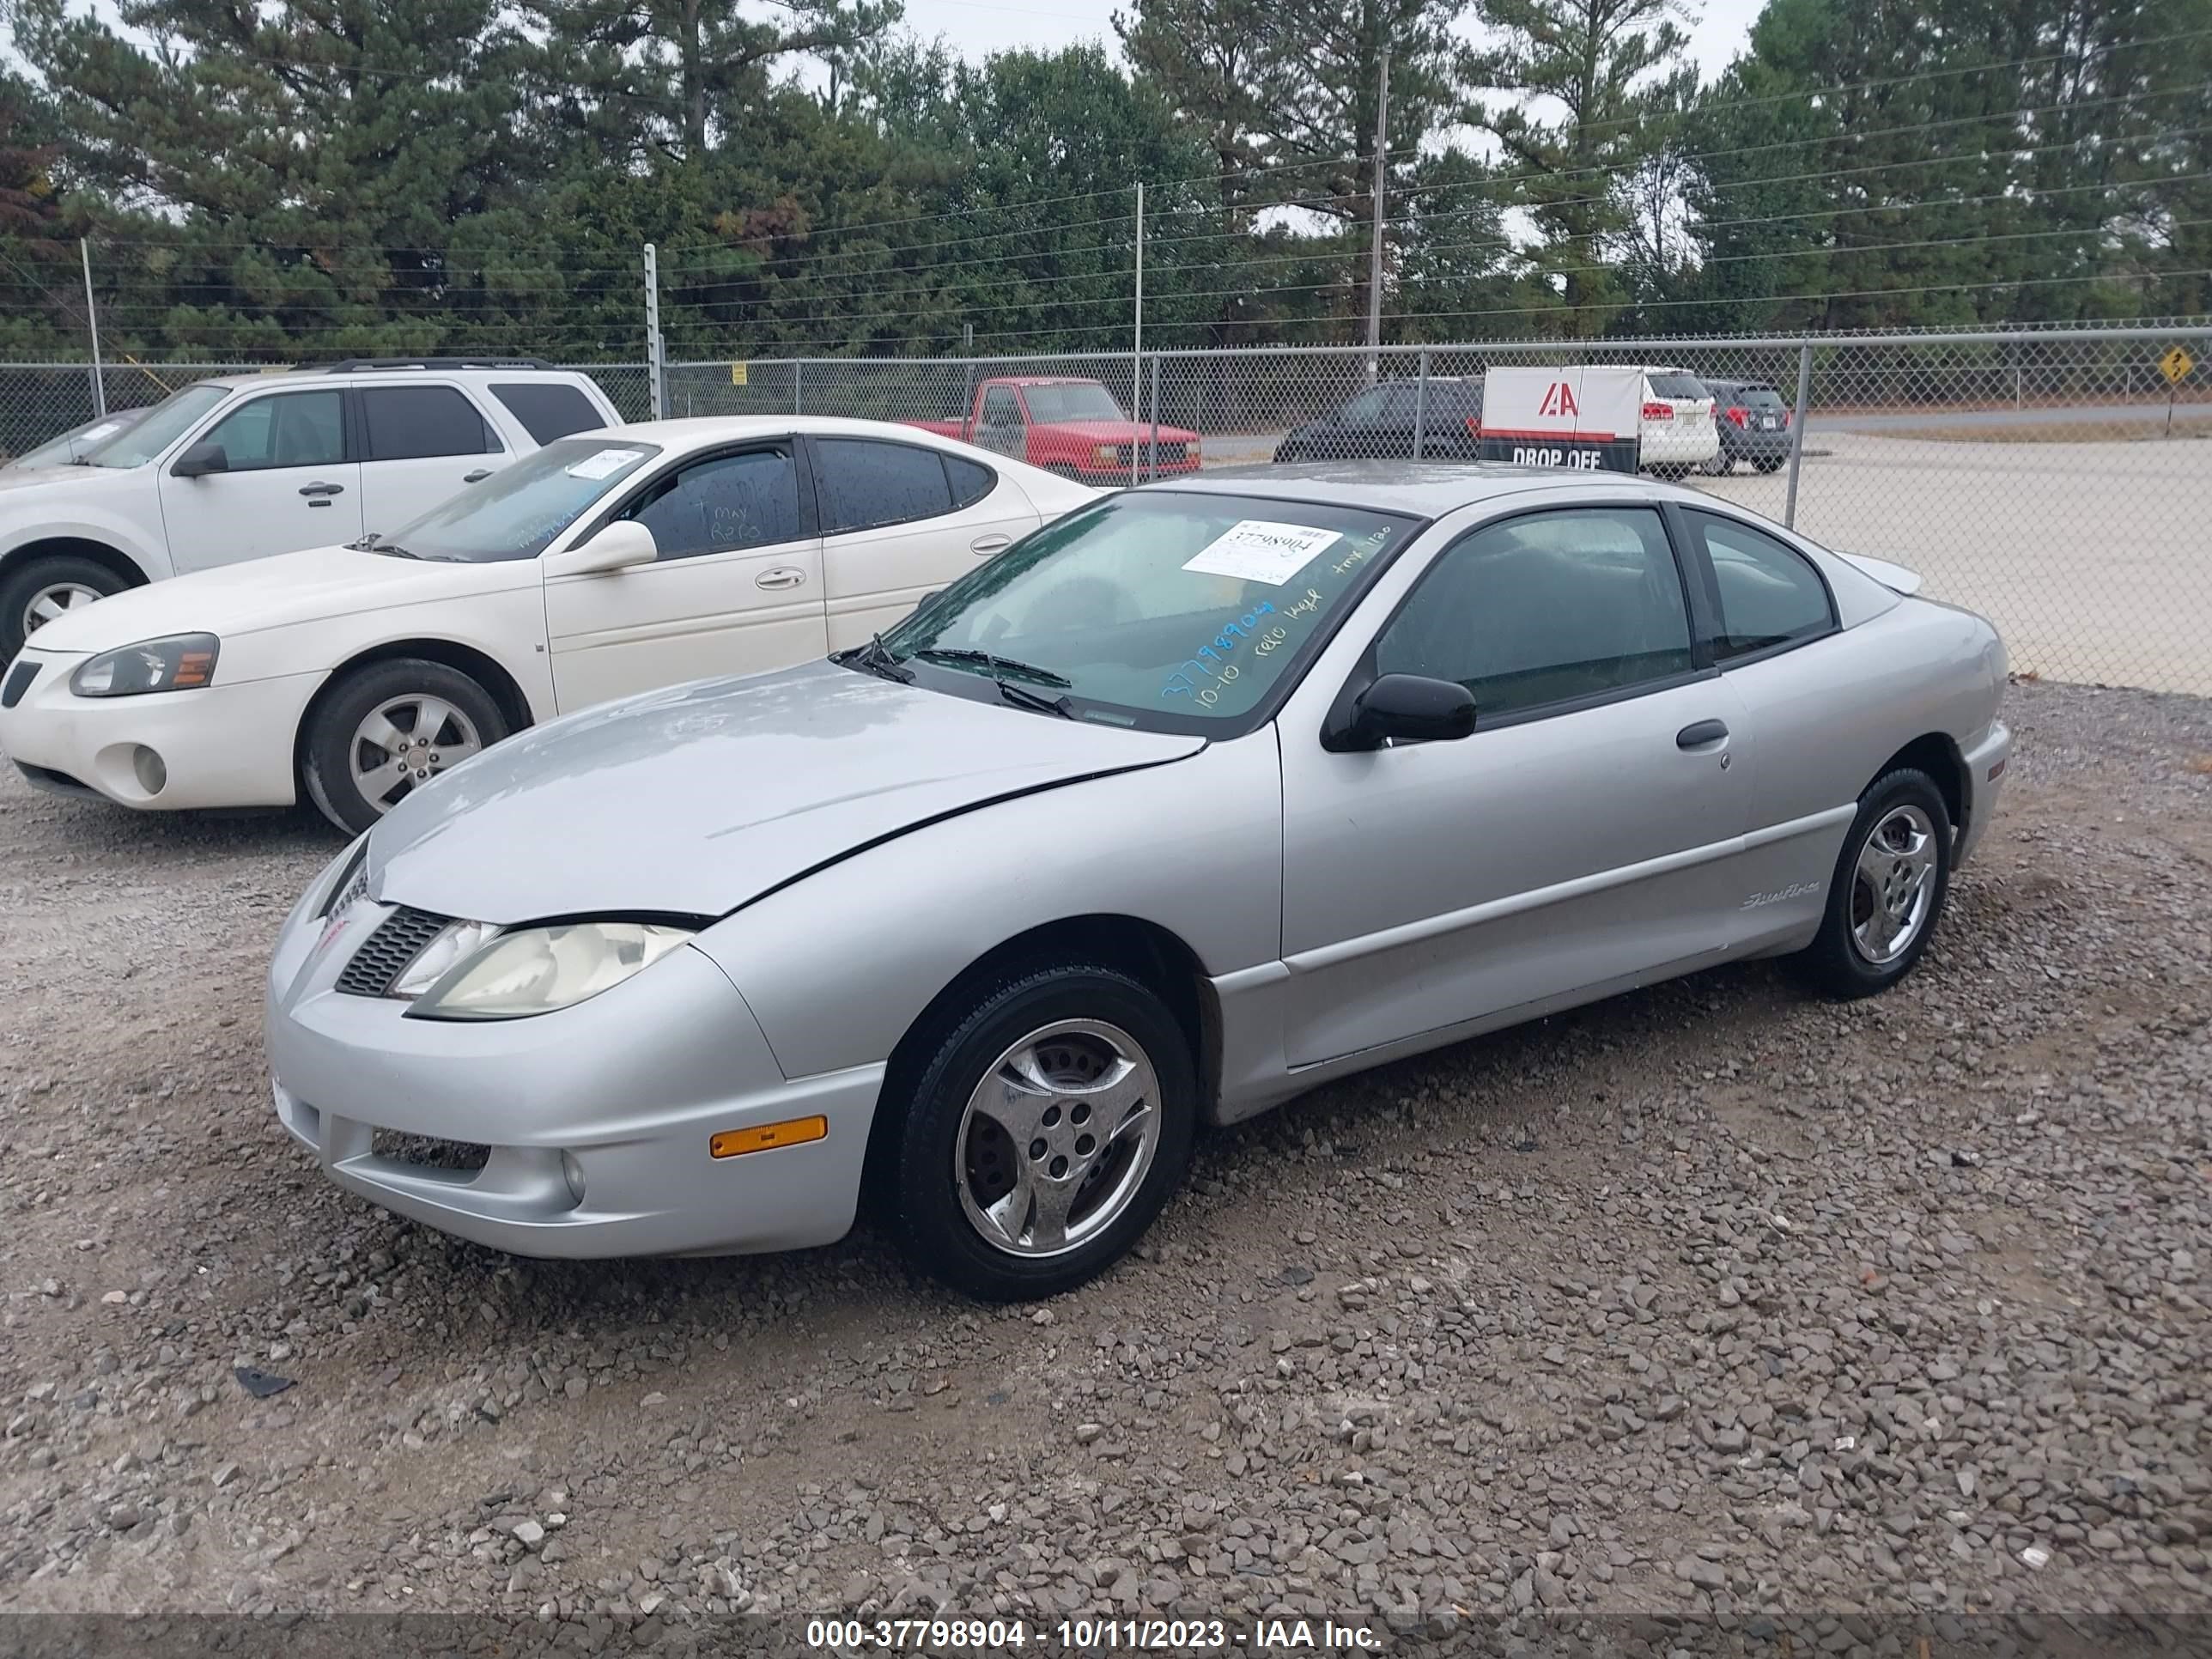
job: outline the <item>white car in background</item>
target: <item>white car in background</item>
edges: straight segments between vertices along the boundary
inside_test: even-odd
[[[108,433],[96,422],[57,465],[0,471],[0,662],[13,657],[30,633],[71,610],[119,592],[184,574],[394,529],[547,441],[620,422],[613,405],[587,376],[530,360],[355,360],[313,369],[198,380]]]
[[[1680,367],[1646,367],[1639,428],[1639,466],[1662,477],[1679,478],[1712,462],[1720,453],[1721,441],[1717,422],[1715,398],[1693,372]]]
[[[334,823],[359,832],[433,776],[514,732],[592,703],[699,678],[781,668],[867,643],[927,594],[1099,492],[1021,463],[902,426],[789,416],[651,422],[556,441],[390,533],[184,577],[118,595],[46,624],[0,678],[0,746],[33,786],[149,809],[290,805],[303,791]]]

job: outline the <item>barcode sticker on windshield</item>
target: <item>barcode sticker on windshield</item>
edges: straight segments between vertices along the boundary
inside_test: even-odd
[[[565,469],[568,476],[589,480],[604,479],[632,462],[641,459],[642,452],[617,448],[605,448]]]
[[[1183,569],[1281,586],[1289,581],[1328,548],[1340,539],[1340,532],[1316,527],[1265,520],[1240,520],[1183,565]]]

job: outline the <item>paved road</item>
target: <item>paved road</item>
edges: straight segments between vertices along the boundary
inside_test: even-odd
[[[1871,433],[1889,430],[1984,429],[2122,422],[2163,421],[2167,410],[2163,400],[2154,403],[2123,404],[1988,410],[1940,410],[1879,412],[1811,412],[1807,429]],[[2212,422],[2212,402],[2178,403],[2173,411],[2175,423]]]

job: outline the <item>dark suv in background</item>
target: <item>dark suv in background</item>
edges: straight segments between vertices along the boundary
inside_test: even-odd
[[[1730,472],[1737,461],[1747,461],[1761,474],[1775,471],[1787,461],[1791,444],[1791,410],[1773,385],[1755,381],[1734,381],[1705,377],[1705,384],[1716,399],[1715,418],[1721,442],[1715,471]]]
[[[1431,377],[1425,384],[1413,380],[1388,380],[1359,392],[1334,410],[1285,434],[1275,453],[1277,462],[1357,458],[1411,458],[1418,413],[1423,459],[1478,459],[1484,385],[1480,378]]]

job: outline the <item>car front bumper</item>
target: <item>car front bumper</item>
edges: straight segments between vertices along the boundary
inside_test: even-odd
[[[304,900],[280,935],[270,975],[265,1032],[278,1120],[342,1188],[427,1225],[520,1255],[562,1258],[732,1254],[824,1245],[850,1231],[884,1066],[878,1065],[792,1081],[783,1077],[744,997],[702,951],[682,948],[614,989],[564,1010],[526,1019],[464,1022],[405,1018],[405,1002],[336,991],[337,973],[390,909],[364,903],[336,922],[325,922]],[[709,1149],[714,1135],[819,1115],[827,1121],[821,1139],[718,1158]]]
[[[14,707],[0,710],[0,748],[33,785],[58,793],[98,796],[124,806],[149,810],[291,805],[297,798],[293,750],[301,717],[324,676],[304,674],[230,684],[217,683],[203,690],[110,698],[82,698],[70,689],[70,676],[86,659],[84,653],[53,653],[27,647],[7,672],[11,681],[28,665],[37,671]]]

